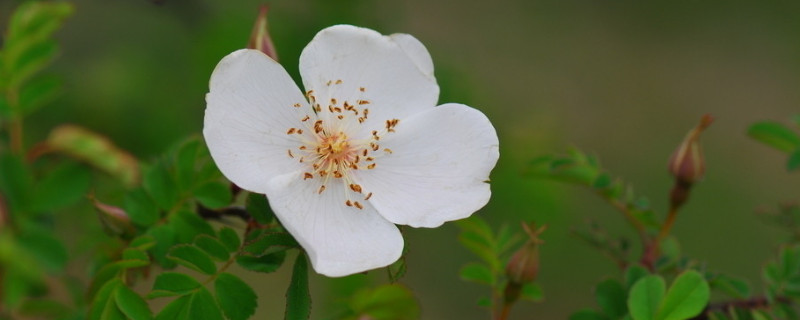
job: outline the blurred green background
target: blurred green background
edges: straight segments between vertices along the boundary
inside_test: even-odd
[[[755,209],[798,198],[799,178],[784,171],[785,156],[745,137],[746,126],[761,119],[783,120],[800,111],[800,1],[559,1],[513,0],[483,1],[249,0],[245,1],[167,0],[160,4],[145,0],[77,1],[75,14],[58,34],[63,51],[53,70],[66,81],[64,94],[51,106],[33,115],[27,123],[28,144],[41,138],[58,123],[76,123],[102,133],[143,160],[152,159],[185,136],[200,133],[209,75],[221,57],[245,45],[260,3],[270,5],[270,27],[282,63],[296,76],[298,54],[318,30],[335,23],[351,23],[387,33],[411,33],[429,48],[442,89],[441,102],[463,102],[484,111],[497,127],[501,144],[501,160],[492,175],[493,200],[478,214],[496,226],[506,224],[518,229],[520,219],[550,224],[542,250],[540,280],[547,300],[539,304],[521,303],[512,313],[513,319],[564,319],[576,309],[593,306],[592,286],[604,277],[619,276],[614,264],[569,234],[570,228],[592,218],[616,234],[633,236],[619,215],[588,191],[546,181],[529,181],[518,176],[527,161],[536,156],[561,151],[573,146],[598,156],[611,173],[625,178],[663,214],[671,181],[666,172],[667,157],[704,112],[713,114],[718,120],[703,137],[708,170],[705,181],[696,187],[674,230],[688,256],[704,260],[708,269],[743,276],[758,288],[761,264],[773,255],[784,234],[759,222]],[[475,305],[485,288],[458,280],[457,269],[474,258],[456,242],[457,228],[451,223],[439,229],[406,229],[409,271],[403,282],[415,291],[423,310],[423,319],[488,319],[488,314]],[[261,297],[257,319],[281,319],[289,266],[274,276],[252,275],[249,279]],[[383,270],[349,280],[313,277],[314,319],[325,318],[353,281],[384,281]],[[4,26],[10,11],[19,1],[0,0],[0,21]]]

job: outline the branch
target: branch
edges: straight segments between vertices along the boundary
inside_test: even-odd
[[[770,302],[766,297],[754,297],[754,298],[743,300],[726,301],[722,302],[709,304],[700,315],[690,319],[691,320],[710,320],[709,313],[717,311],[726,311],[734,308],[750,310],[761,309],[766,309],[771,307]],[[792,302],[788,297],[775,297],[775,302],[786,304],[791,304]]]

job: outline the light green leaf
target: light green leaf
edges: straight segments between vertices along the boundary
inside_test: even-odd
[[[199,287],[201,288],[192,295],[193,297],[189,312],[189,316],[188,319],[195,320],[222,320],[224,319],[219,307],[211,294],[205,287]]]
[[[215,289],[217,300],[226,317],[231,320],[246,320],[254,314],[257,306],[257,296],[250,286],[235,275],[228,273],[220,273],[215,282]]]
[[[748,131],[748,135],[752,138],[777,149],[786,152],[790,152],[796,149],[800,146],[800,136],[785,126],[776,122],[766,121],[751,125]]]
[[[228,252],[232,253],[237,252],[241,244],[238,234],[232,229],[228,227],[224,227],[219,230],[219,238],[228,251]]]
[[[527,300],[537,302],[542,301],[544,294],[542,288],[538,284],[534,283],[526,283],[522,288],[521,297]]]
[[[229,256],[228,250],[226,248],[219,240],[208,235],[203,234],[196,237],[194,243],[197,247],[201,249],[210,255],[214,259],[220,261],[224,261],[228,260]]]
[[[19,104],[20,110],[23,115],[30,114],[47,103],[52,101],[60,94],[61,82],[60,78],[49,76],[43,76],[32,79],[27,85],[23,86],[19,94]]]
[[[606,279],[597,285],[595,289],[595,294],[596,302],[604,313],[614,319],[619,318],[628,313],[626,302],[627,298],[627,292],[619,282],[613,279]]]
[[[180,296],[188,294],[194,291],[202,285],[192,277],[182,273],[172,272],[165,272],[158,275],[154,283],[152,291],[146,296],[150,299],[158,297],[173,296]]]
[[[194,270],[209,275],[215,274],[217,270],[216,266],[207,253],[192,245],[175,245],[169,252],[168,257],[176,261],[177,263]]]
[[[660,276],[652,275],[648,275],[638,280],[630,289],[627,303],[630,314],[634,320],[651,320],[656,319],[655,317],[660,303],[665,293],[665,282]]]
[[[131,320],[147,320],[152,319],[152,314],[147,303],[135,292],[125,286],[119,286],[116,291],[116,302],[119,309],[124,314]]]
[[[485,265],[476,263],[470,263],[461,268],[459,274],[461,279],[465,281],[469,281],[487,285],[492,286],[495,282],[494,274],[488,269]]]
[[[305,254],[301,252],[296,258],[293,270],[291,281],[286,294],[286,303],[285,320],[306,320],[310,318],[311,304],[311,298],[308,286],[308,265]]]
[[[710,296],[710,289],[704,277],[699,273],[690,269],[678,276],[667,292],[659,308],[656,319],[661,320],[682,320],[691,318],[699,314],[708,303]]]

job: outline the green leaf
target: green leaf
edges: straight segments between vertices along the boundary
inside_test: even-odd
[[[172,225],[165,225],[157,225],[152,227],[147,230],[147,234],[156,240],[155,245],[150,250],[154,260],[163,267],[168,269],[176,266],[175,262],[167,257],[169,250],[176,242],[177,238]]]
[[[228,227],[224,227],[219,230],[219,238],[228,251],[228,252],[232,253],[237,252],[241,244],[238,234],[232,229]]]
[[[157,315],[155,319],[158,320],[190,320],[189,315],[189,309],[192,303],[193,295],[184,295],[172,301],[163,308]]]
[[[597,311],[588,309],[584,309],[586,310],[581,310],[572,314],[569,318],[569,320],[612,320],[607,316]]]
[[[178,187],[171,173],[163,162],[161,161],[145,169],[143,177],[143,184],[144,188],[155,201],[155,202],[162,210],[170,210],[176,205],[179,199],[179,192]]]
[[[37,298],[38,299],[28,299],[22,302],[17,311],[22,316],[39,319],[41,318],[46,319],[57,319],[60,317],[73,311],[68,307],[60,302],[54,300]]]
[[[221,261],[226,261],[229,257],[229,253],[225,246],[218,240],[210,236],[203,234],[196,237],[194,243],[197,247],[201,249],[210,255],[214,259]]]
[[[220,182],[213,181],[205,184],[192,191],[194,195],[203,206],[213,209],[221,208],[229,205],[232,201],[232,194],[228,185]]]
[[[173,229],[179,243],[192,243],[197,236],[201,234],[205,234],[211,236],[215,236],[214,230],[208,222],[203,219],[197,214],[191,211],[185,210],[181,210],[170,216],[169,224]]]
[[[149,262],[149,258],[145,252],[140,249],[134,248],[127,248],[123,250],[123,260],[141,260],[147,262]]]
[[[91,320],[95,320],[106,319],[102,317],[105,313],[106,307],[109,303],[113,305],[114,303],[113,295],[118,287],[124,286],[119,278],[115,278],[105,283],[99,290],[95,296],[91,304],[88,318]]]
[[[152,291],[147,296],[149,299],[168,296],[180,296],[188,294],[194,291],[202,285],[192,277],[185,274],[174,272],[165,272],[158,275],[154,283]]]
[[[309,319],[311,308],[311,298],[308,286],[308,265],[305,254],[301,252],[297,257],[294,264],[291,281],[286,294],[286,299],[285,320],[304,320]]]
[[[654,320],[660,303],[665,293],[665,282],[660,276],[654,275],[649,275],[640,279],[631,287],[627,301],[628,309],[633,320]]]
[[[232,274],[228,273],[220,273],[215,282],[215,288],[217,300],[226,317],[231,320],[246,320],[254,314],[257,306],[257,296],[251,287],[239,278]]]
[[[116,291],[116,302],[119,309],[124,314],[131,320],[147,320],[152,319],[152,314],[147,303],[136,293],[130,289],[124,286],[119,286]]]
[[[662,320],[680,320],[692,318],[700,313],[708,303],[710,296],[710,289],[704,277],[699,273],[690,269],[678,276],[667,292],[659,308],[657,315],[657,319]]]
[[[264,195],[255,193],[251,193],[247,195],[246,206],[246,210],[256,222],[263,225],[271,223],[274,219],[274,214],[271,209],[268,203],[267,199]]]
[[[61,80],[56,77],[48,76],[50,77],[41,77],[35,78],[25,86],[23,86],[19,94],[19,104],[20,110],[23,115],[31,113],[39,108],[55,99],[60,94]]]
[[[374,289],[365,289],[361,290],[354,295],[350,302],[350,307],[355,314],[357,319],[390,320],[414,320],[420,318],[420,309],[411,291],[400,285],[395,284],[391,285],[384,285]]]
[[[531,301],[538,302],[543,300],[544,296],[543,290],[538,284],[534,283],[527,283],[522,287],[521,298]]]
[[[17,41],[11,41],[14,45],[9,45],[4,52],[4,59],[9,69],[8,87],[19,87],[39,72],[48,66],[53,60],[58,52],[58,45],[54,40],[48,39],[40,39],[28,38]]]
[[[263,230],[259,230],[258,233],[253,235],[254,239],[247,241],[243,251],[249,255],[256,256],[260,256],[292,248],[297,248],[299,245],[291,234],[284,232],[277,232],[273,230],[265,229]]]
[[[132,239],[128,246],[131,248],[134,248],[142,250],[148,250],[156,245],[156,240],[152,236],[146,235],[142,235],[133,239]]]
[[[143,227],[147,227],[156,223],[160,217],[159,210],[155,203],[145,191],[141,188],[137,188],[127,193],[124,199],[124,207],[132,222]]]
[[[46,142],[49,147],[55,151],[59,152],[83,161],[110,174],[121,181],[128,186],[133,186],[138,182],[140,173],[138,161],[128,153],[118,148],[107,138],[99,134],[90,131],[84,128],[72,125],[61,125],[52,130],[49,135]]]
[[[209,275],[216,273],[217,269],[215,264],[207,254],[195,246],[187,245],[175,245],[169,252],[168,257],[176,261],[177,263],[199,272]]]
[[[31,205],[31,211],[38,212],[45,212],[70,205],[84,198],[88,191],[91,181],[91,176],[89,171],[83,166],[77,163],[71,162],[65,162],[54,169],[42,178],[41,182],[37,184],[34,190],[33,201]]]
[[[469,281],[490,286],[494,286],[495,280],[494,275],[485,265],[476,263],[470,263],[461,268],[459,274],[461,279],[465,281]]]
[[[17,237],[20,247],[37,259],[40,265],[51,271],[60,271],[65,267],[69,257],[66,249],[61,241],[53,237],[52,234],[42,230],[29,228]]]
[[[28,166],[19,158],[7,153],[5,154],[0,154],[0,189],[12,212],[22,211],[27,205],[30,200],[30,196],[33,184],[33,177]]]
[[[286,255],[285,251],[281,251],[266,255],[264,255],[259,257],[242,255],[237,256],[236,261],[240,266],[248,270],[257,272],[270,273],[275,271],[283,264]]]
[[[800,148],[798,148],[791,152],[787,161],[787,170],[790,171],[797,170],[795,169],[800,168]]]
[[[596,302],[604,313],[614,319],[619,318],[628,313],[626,302],[627,298],[627,292],[619,282],[613,279],[606,279],[597,285],[595,289],[595,294]]]
[[[201,286],[199,289],[191,294],[180,297],[174,300],[170,303],[157,315],[156,320],[223,320],[222,314],[211,293],[205,288]]]
[[[800,136],[783,125],[776,122],[766,121],[751,125],[748,131],[748,135],[752,138],[777,149],[786,152],[791,152],[800,146]]]
[[[719,275],[713,279],[708,283],[712,288],[720,290],[732,297],[742,299],[749,297],[750,293],[750,289],[748,285],[745,281],[738,279],[725,275]]]
[[[201,143],[198,139],[193,139],[184,143],[178,150],[176,157],[176,166],[177,180],[182,190],[190,190],[194,186],[196,175],[195,165]]]
[[[628,267],[625,271],[624,278],[626,286],[628,290],[640,279],[650,274],[648,270],[644,267],[638,264],[636,264]]]

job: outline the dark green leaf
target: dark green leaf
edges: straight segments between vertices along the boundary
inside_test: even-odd
[[[301,252],[297,257],[294,264],[292,276],[290,284],[286,294],[286,299],[285,320],[304,320],[309,319],[311,308],[311,298],[308,286],[308,265],[305,254]]]
[[[189,309],[192,303],[193,295],[184,295],[172,301],[163,308],[157,315],[155,319],[158,320],[192,320],[189,318]]]
[[[158,275],[154,283],[152,291],[146,296],[150,299],[158,297],[173,296],[180,296],[188,294],[194,291],[202,285],[191,277],[185,274],[173,272],[165,272]]]
[[[142,235],[140,236],[135,238],[129,243],[129,247],[138,249],[143,250],[148,250],[156,245],[156,241],[154,237],[147,235]]]
[[[144,170],[143,185],[145,189],[159,207],[164,210],[169,210],[175,206],[179,199],[179,191],[176,183],[171,173],[163,162],[159,162]]]
[[[608,187],[611,186],[612,181],[610,175],[606,173],[603,173],[598,175],[592,184],[594,188],[599,189],[603,189]]]
[[[169,225],[172,226],[179,243],[192,243],[197,236],[201,234],[207,234],[205,235],[215,236],[214,230],[208,222],[203,219],[197,214],[191,211],[181,210],[171,216]]]
[[[259,234],[254,235],[255,238],[246,242],[244,250],[248,255],[259,256],[273,253],[278,251],[282,251],[291,248],[296,248],[300,246],[293,237],[289,233],[283,232],[276,232],[272,230],[265,230],[258,230]]]
[[[386,285],[373,289],[364,289],[355,294],[351,300],[350,306],[358,319],[389,320],[412,320],[420,318],[420,309],[410,290],[400,285],[395,284],[393,285]]]
[[[792,171],[798,168],[800,168],[800,148],[798,148],[791,152],[787,161],[787,170]]]
[[[459,274],[461,279],[465,281],[469,281],[487,285],[492,287],[495,282],[494,274],[484,265],[476,263],[470,263],[461,268]]]
[[[28,204],[33,184],[33,177],[29,169],[21,159],[10,154],[0,154],[0,189],[12,212],[16,212],[21,211]]]
[[[192,295],[193,297],[189,312],[189,316],[188,319],[197,320],[223,320],[223,317],[218,305],[209,291],[204,287],[199,287],[201,288]]]
[[[119,286],[116,291],[116,302],[119,309],[124,314],[131,320],[147,320],[152,319],[152,314],[147,303],[146,303],[142,297],[130,289],[124,286]]]
[[[778,122],[765,121],[751,125],[747,132],[749,136],[761,142],[784,152],[791,152],[800,146],[800,138],[797,134]]]
[[[714,289],[718,289],[724,292],[732,297],[742,299],[749,297],[750,293],[750,289],[748,285],[745,281],[738,279],[725,275],[719,275],[710,281],[709,285]]]
[[[538,284],[534,283],[528,283],[523,286],[521,296],[522,298],[527,300],[536,302],[540,301],[544,298],[544,294],[542,288]]]
[[[699,314],[708,303],[710,292],[709,287],[703,276],[699,273],[690,269],[678,276],[667,292],[659,308],[657,315],[657,319],[662,320],[682,320],[691,318]]]
[[[197,247],[201,249],[207,253],[213,258],[220,261],[224,261],[228,260],[229,256],[228,250],[226,248],[219,240],[210,236],[203,234],[196,237],[194,243]]]
[[[569,320],[611,320],[609,317],[595,310],[585,309],[572,314],[569,318]]]
[[[665,293],[665,282],[660,276],[652,275],[648,275],[640,279],[634,284],[630,290],[627,303],[630,314],[633,320],[654,320],[660,303]]]
[[[89,171],[83,166],[77,163],[65,162],[43,177],[34,190],[33,201],[31,205],[31,211],[40,212],[48,211],[70,205],[85,197],[88,191],[91,181],[91,176]]]
[[[232,194],[228,185],[220,182],[213,181],[205,184],[199,187],[193,191],[193,194],[202,205],[209,208],[215,209],[224,207],[228,205],[232,202]]]
[[[104,319],[103,316],[106,307],[109,303],[114,304],[113,295],[117,288],[123,285],[120,279],[116,278],[107,282],[102,286],[94,297],[90,307],[89,318],[91,320],[97,320]]]
[[[595,289],[595,294],[596,302],[604,313],[614,319],[619,318],[628,313],[626,304],[627,298],[627,293],[624,287],[617,281],[613,279],[607,279],[597,285]]]
[[[626,286],[628,290],[641,278],[645,276],[649,275],[649,271],[639,264],[635,264],[628,267],[625,271],[624,278]]]
[[[247,198],[246,205],[246,210],[256,222],[263,225],[271,223],[274,219],[274,214],[271,209],[267,201],[267,199],[264,195],[255,193],[250,193]]]
[[[159,210],[156,204],[142,188],[138,188],[126,193],[124,200],[124,207],[130,218],[137,225],[144,227],[150,226],[156,223],[160,217]]]
[[[226,317],[231,320],[245,320],[253,315],[257,306],[257,296],[251,287],[246,283],[234,275],[229,273],[220,273],[215,282],[215,288],[217,300]]]
[[[56,319],[71,312],[70,308],[58,301],[47,299],[28,299],[24,301],[16,311],[21,315],[33,318]]]
[[[228,252],[232,253],[237,252],[241,244],[238,234],[232,229],[228,227],[224,227],[219,230],[219,237],[220,241],[224,244],[228,251]]]
[[[155,246],[150,249],[152,255],[154,260],[163,267],[168,269],[175,267],[175,262],[167,258],[167,254],[170,248],[175,244],[177,239],[173,227],[170,225],[157,225],[148,229],[147,234],[153,237],[156,241]]]
[[[72,125],[61,125],[51,131],[46,141],[49,147],[55,151],[63,153],[83,161],[112,175],[120,180],[128,186],[133,186],[139,181],[139,165],[136,159],[128,153],[118,148],[107,138],[84,128]]]
[[[190,190],[194,186],[196,175],[195,163],[198,156],[198,152],[201,142],[197,139],[193,139],[183,144],[178,150],[176,157],[176,163],[177,179],[179,184],[183,190]]]
[[[55,41],[48,39],[39,39],[27,38],[16,42],[14,46],[4,51],[4,58],[9,68],[9,86],[14,87],[18,87],[49,65],[55,57],[58,51],[58,46]]]
[[[216,273],[217,269],[215,264],[207,254],[195,246],[189,245],[175,245],[169,252],[168,257],[176,261],[177,263],[199,272],[209,275]]]
[[[257,272],[268,273],[276,271],[283,263],[286,255],[285,251],[281,251],[259,257],[242,255],[237,256],[236,261],[240,266],[248,270]]]
[[[61,241],[53,237],[53,234],[37,229],[30,228],[18,236],[19,245],[38,260],[40,266],[52,271],[61,271],[65,266],[69,257],[66,249]]]

